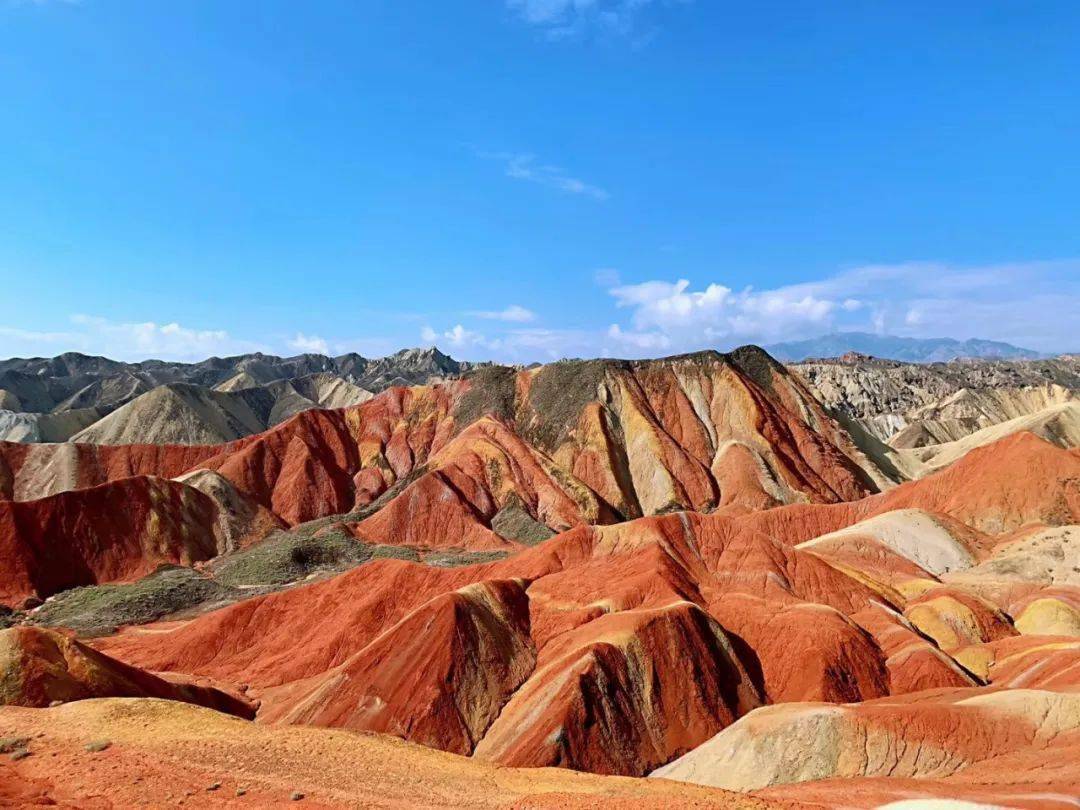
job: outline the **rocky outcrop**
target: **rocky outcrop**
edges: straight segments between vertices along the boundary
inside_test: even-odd
[[[1076,399],[1080,386],[1080,359],[1069,356],[1043,360],[963,360],[929,363],[905,363],[862,356],[848,359],[812,360],[791,365],[829,412],[855,422],[869,434],[897,448],[913,448],[954,441],[975,431]]]
[[[92,698],[115,697],[157,698],[192,703],[250,719],[254,717],[254,707],[242,698],[213,687],[176,679],[168,680],[115,660],[79,642],[53,631],[30,627],[17,627],[0,631],[0,705],[42,708],[61,703]]]
[[[265,691],[260,719],[270,722],[296,723],[381,732],[459,754],[470,754],[509,698],[532,672],[536,654],[529,632],[528,598],[520,581],[483,581],[436,597],[415,610],[335,668],[284,689]]]

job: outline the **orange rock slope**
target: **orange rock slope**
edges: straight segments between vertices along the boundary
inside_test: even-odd
[[[375,562],[326,582],[244,602],[193,621],[151,629],[137,628],[97,643],[112,655],[150,669],[183,672],[250,685],[266,722],[303,722],[378,730],[512,765],[560,764],[602,772],[639,774],[693,747],[761,702],[828,701],[843,703],[942,687],[973,687],[987,680],[952,656],[963,646],[1015,636],[1010,616],[978,596],[941,583],[914,562],[891,583],[835,562],[811,545],[805,549],[757,530],[761,520],[682,512],[613,525],[573,529],[499,562],[448,570],[391,560]],[[458,701],[458,687],[441,664],[416,668],[413,662],[444,655],[447,634],[469,651],[489,643],[504,655],[483,680],[463,689],[481,707],[483,720],[468,727],[457,709],[440,713],[450,727],[433,732],[416,719],[423,713],[396,687],[403,675],[383,682],[379,672],[435,678],[440,688],[415,687],[431,700]],[[460,593],[517,577],[528,623],[488,615],[488,636],[460,629]],[[981,555],[992,547],[958,523],[942,518],[933,530],[954,533]],[[437,626],[444,614],[454,628],[417,641],[412,628]],[[897,536],[911,512],[901,510],[893,534],[882,535],[902,551],[907,548]]]
[[[780,810],[791,805],[694,785],[576,773],[563,769],[517,769],[500,767],[376,735],[299,727],[267,727],[183,703],[157,700],[101,699],[75,702],[50,709],[0,708],[0,727],[15,740],[26,740],[28,757],[15,761],[0,755],[0,807],[60,807],[75,810],[117,810],[134,807],[313,808],[488,808],[496,810],[509,807],[625,810],[638,807],[662,807],[674,809]]]

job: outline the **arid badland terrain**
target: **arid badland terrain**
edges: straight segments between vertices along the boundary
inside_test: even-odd
[[[460,363],[434,350],[410,350],[384,359],[247,356],[194,363],[122,363],[79,355],[0,363],[0,606],[0,806],[93,808],[160,807],[630,807],[865,808],[929,797],[1021,808],[1077,807],[1080,782],[1080,359],[980,360],[909,364],[856,355],[782,365],[756,346],[643,361],[566,361],[526,368]]]

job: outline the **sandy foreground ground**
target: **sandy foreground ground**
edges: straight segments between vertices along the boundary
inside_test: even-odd
[[[150,699],[96,699],[71,703],[49,709],[0,708],[0,735],[7,743],[24,738],[28,757],[0,757],[0,807],[163,808],[174,806],[248,808],[283,807],[330,808],[352,807],[601,808],[650,807],[691,808],[749,808],[796,807],[723,791],[666,781],[597,776],[558,769],[526,769],[499,767],[377,735],[301,727],[272,727],[252,723],[193,705]]]

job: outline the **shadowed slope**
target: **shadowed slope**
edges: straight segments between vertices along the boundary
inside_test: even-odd
[[[663,608],[627,611],[604,616],[550,643],[539,655],[536,672],[511,699],[476,749],[474,756],[507,765],[528,766],[556,765],[600,773],[640,775],[682,751],[692,748],[761,701],[722,629],[698,607],[684,602]]]

